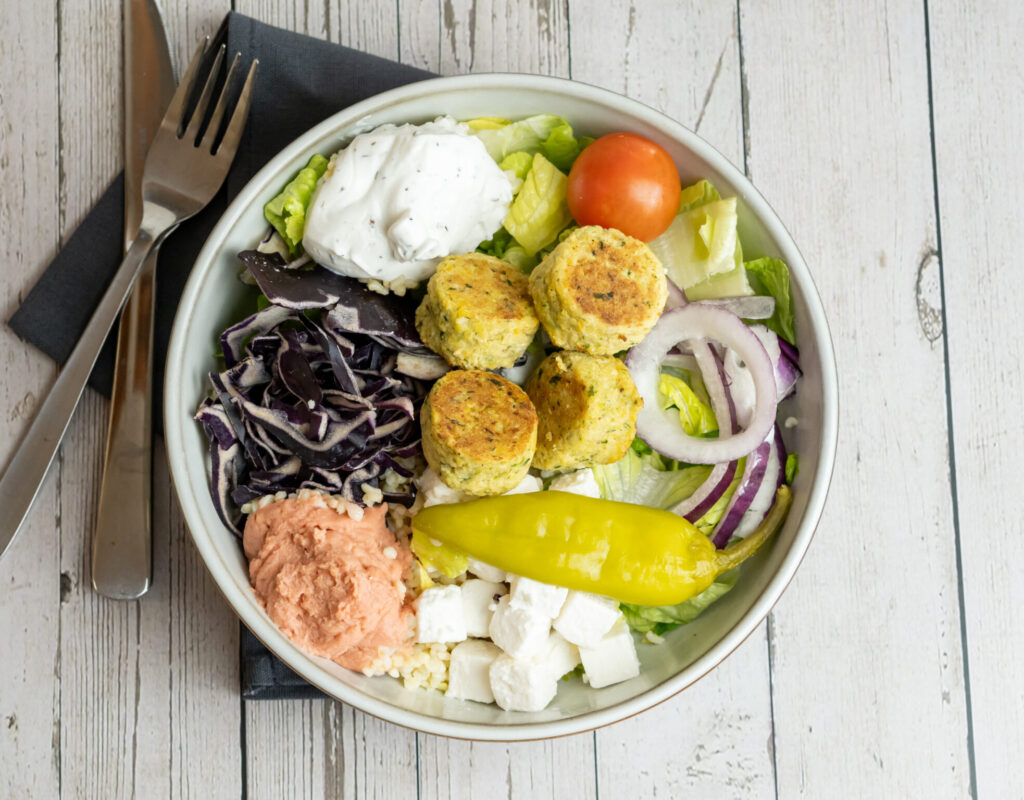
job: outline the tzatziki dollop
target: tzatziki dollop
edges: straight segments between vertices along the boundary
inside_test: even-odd
[[[429,277],[444,256],[472,251],[501,227],[512,199],[511,183],[476,136],[471,135],[467,127],[448,116],[420,125],[383,125],[355,137],[347,147],[335,154],[309,205],[302,242],[307,253],[318,263],[341,274],[367,281],[416,283]]]

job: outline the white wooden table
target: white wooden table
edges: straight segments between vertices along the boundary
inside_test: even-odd
[[[191,546],[158,451],[154,589],[140,603],[107,602],[89,589],[88,544],[99,484],[106,401],[88,392],[23,537],[0,564],[0,798],[263,797],[834,797],[1024,797],[1024,622],[1024,524],[1019,513],[1024,292],[1018,230],[1024,198],[1022,122],[1024,11],[1019,0],[787,0],[586,2],[582,0],[358,0],[166,0],[164,12],[178,62],[230,7],[264,20],[446,74],[508,70],[567,76],[629,94],[690,125],[746,171],[792,231],[814,273],[830,317],[840,370],[842,415],[839,456],[825,517],[802,569],[765,625],[713,674],[659,708],[609,728],[561,740],[515,745],[467,743],[414,734],[328,701],[244,703],[239,699],[238,625]],[[4,2],[0,54],[0,310],[5,320],[120,166],[120,4],[117,0]],[[53,363],[0,327],[0,464],[5,462],[56,372]]]

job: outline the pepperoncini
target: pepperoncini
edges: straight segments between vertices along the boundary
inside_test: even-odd
[[[623,602],[652,606],[673,605],[694,597],[710,585],[717,576],[747,560],[781,526],[791,503],[791,491],[784,485],[779,488],[775,504],[760,526],[748,537],[721,551],[690,522],[668,511],[554,491],[485,498],[463,503],[429,506],[413,518],[413,534],[435,540],[489,564],[538,581],[607,596]]]

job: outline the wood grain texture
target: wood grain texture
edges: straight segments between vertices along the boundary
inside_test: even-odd
[[[59,794],[60,696],[59,602],[61,586],[58,552],[60,512],[57,502],[57,470],[53,468],[35,503],[35,510],[0,564],[0,680],[0,797],[54,797]],[[58,209],[59,184],[58,71],[53,54],[57,48],[56,3],[41,2],[5,8],[5,33],[0,39],[0,183],[8,190],[0,193],[0,224],[6,233],[0,240],[0,311],[7,320],[59,244],[60,224]],[[9,329],[0,325],[0,373],[7,377],[0,381],[0,463],[5,466],[57,371],[41,353],[20,342]]]
[[[829,316],[839,365],[841,410],[838,456],[828,507],[806,560],[773,614],[771,634],[778,797],[823,797],[856,786],[856,796],[964,797],[969,787],[954,534],[950,516],[950,488],[942,348],[922,316],[914,290],[936,244],[929,137],[926,55],[921,4],[912,2],[841,3],[741,2],[741,35],[748,116],[748,166],[751,177],[788,226],[811,267]]]
[[[771,703],[766,626],[762,626],[726,663],[689,690],[642,715],[596,733],[598,780],[602,795],[633,796],[765,797],[774,794]],[[608,88],[649,104],[698,131],[743,170],[742,112],[736,8],[728,4],[662,2],[609,3],[599,15],[583,4],[572,4],[572,78]],[[666,758],[664,740],[671,740],[674,757]],[[672,53],[672,69],[664,69],[666,53]]]
[[[1014,617],[1024,601],[1019,565],[1024,561],[1024,523],[1012,507],[1019,494],[1019,453],[1024,440],[1018,399],[1024,391],[1024,339],[1020,332],[1020,310],[1024,301],[1024,279],[1017,267],[1020,224],[1018,210],[1024,200],[1024,164],[1021,159],[1019,132],[1023,118],[1019,99],[1024,76],[1019,57],[1019,43],[1024,35],[1024,9],[1017,3],[998,10],[995,3],[929,2],[934,134],[941,236],[941,269],[944,276],[952,426],[955,446],[956,488],[966,641],[969,645],[969,681],[977,797],[1018,797],[1023,787],[1019,756],[1024,747],[1024,689],[1017,676],[1024,653],[1024,629]]]

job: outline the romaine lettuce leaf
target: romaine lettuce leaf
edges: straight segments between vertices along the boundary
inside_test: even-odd
[[[694,184],[683,188],[681,192],[679,214],[721,199],[720,194],[712,184],[706,180],[701,180]]]
[[[770,319],[762,321],[766,326],[791,344],[796,344],[789,273],[787,265],[782,260],[771,258],[761,258],[745,263],[745,269],[747,278],[754,292],[759,295],[770,295],[776,299],[775,311]]]
[[[664,408],[674,407],[678,409],[683,430],[690,436],[698,436],[718,431],[718,424],[712,409],[702,401],[683,379],[663,372],[660,377],[659,392],[664,396],[663,403]]]
[[[704,203],[678,214],[665,232],[648,244],[664,265],[669,278],[685,291],[717,275],[730,272],[738,266],[737,201],[735,197]]]
[[[554,128],[542,144],[541,151],[554,165],[562,171],[568,173],[573,163],[581,151],[580,143],[574,136],[572,127],[566,122]]]
[[[510,120],[504,118],[490,116],[492,117],[482,117],[469,120],[464,123],[474,132],[484,130],[493,130],[502,128],[510,124]]]
[[[514,201],[504,222],[504,227],[523,248],[526,253],[532,256],[549,244],[555,241],[559,234],[572,220],[566,200],[567,177],[541,154],[536,153],[529,173]]]
[[[519,121],[495,127],[491,126],[485,127],[481,124],[481,119],[471,120],[467,123],[483,142],[488,152],[495,161],[500,163],[507,155],[516,151],[525,151],[531,154],[541,152],[543,145],[557,127],[568,124],[563,118],[548,113],[529,117]]]
[[[737,260],[737,266],[730,271],[715,275],[686,289],[685,293],[688,300],[693,301],[730,297],[749,296],[754,295],[755,292],[748,281],[748,274],[742,265],[740,256]]]
[[[688,497],[708,478],[712,468],[704,465],[692,466],[670,470],[659,469],[660,458],[642,455],[632,448],[622,458],[611,464],[592,467],[602,498],[618,501],[645,505],[663,509],[669,509]]]
[[[500,169],[513,172],[518,179],[525,180],[532,166],[533,160],[532,154],[522,151],[517,151],[506,156],[499,164]]]
[[[689,600],[674,606],[645,606],[621,603],[620,608],[628,625],[633,629],[641,633],[652,632],[659,635],[696,619],[707,607],[730,591],[737,581],[739,570],[733,569],[720,576],[702,592]]]
[[[301,241],[304,229],[306,211],[317,183],[328,167],[328,159],[321,155],[315,153],[308,163],[283,189],[280,193],[264,206],[264,215],[288,245],[290,252],[294,253]]]

